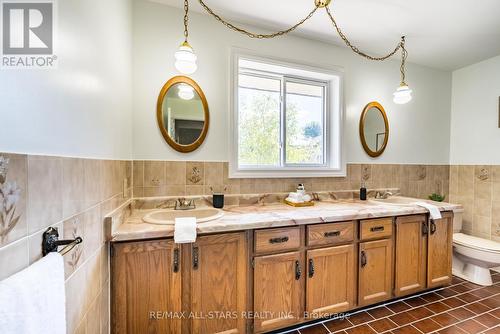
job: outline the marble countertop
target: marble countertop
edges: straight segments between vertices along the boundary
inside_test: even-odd
[[[347,199],[316,202],[312,207],[297,208],[278,203],[259,205],[235,206],[228,206],[224,208],[224,216],[218,219],[198,224],[197,229],[198,234],[217,233],[274,227],[292,226],[330,222],[337,222],[353,220],[426,213],[427,209],[414,205],[397,205],[372,201],[364,201]],[[110,233],[110,241],[120,241],[156,238],[173,236],[174,225],[155,225],[143,222],[142,217],[148,213],[159,209],[152,209],[144,210],[134,209],[129,216]],[[441,203],[417,199],[406,198],[410,201],[428,202],[435,205],[442,211],[463,212],[462,206],[448,203]]]

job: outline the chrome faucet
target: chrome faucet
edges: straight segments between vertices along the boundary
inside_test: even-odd
[[[194,199],[189,199],[189,200],[183,197],[182,198],[178,198],[175,204],[175,210],[184,210],[195,209],[196,207]]]
[[[375,199],[386,199],[390,196],[391,196],[395,195],[391,192],[387,191],[382,192],[378,191],[377,191],[375,195]]]

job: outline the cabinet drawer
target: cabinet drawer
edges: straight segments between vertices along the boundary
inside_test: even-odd
[[[300,247],[300,231],[299,227],[294,227],[290,228],[282,228],[263,230],[259,230],[255,231],[255,253],[262,253],[278,251],[285,251],[297,249]]]
[[[392,235],[392,227],[393,225],[392,218],[384,218],[382,219],[377,219],[365,220],[361,221],[360,225],[360,240],[367,240],[388,237]]]
[[[346,222],[344,223],[331,223],[325,224],[311,225],[307,227],[307,242],[308,246],[326,245],[343,243],[352,241],[354,238],[354,222]]]

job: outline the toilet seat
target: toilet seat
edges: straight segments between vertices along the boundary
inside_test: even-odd
[[[490,240],[478,237],[468,235],[461,233],[453,233],[453,243],[466,247],[474,249],[491,253],[496,253],[500,254],[500,243]]]

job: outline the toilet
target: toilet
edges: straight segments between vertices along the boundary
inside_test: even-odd
[[[461,233],[462,221],[460,214],[456,214],[454,221],[453,248],[453,256],[452,273],[456,276],[476,284],[484,286],[489,286],[493,284],[491,276],[490,269],[500,266],[500,243],[490,240]]]

